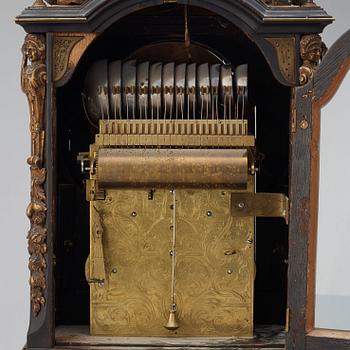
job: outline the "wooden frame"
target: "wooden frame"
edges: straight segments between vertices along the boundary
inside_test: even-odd
[[[342,80],[350,68],[350,31],[335,44],[326,56],[310,83],[295,90],[296,120],[292,116],[290,122],[291,136],[290,140],[291,148],[290,152],[291,166],[290,170],[291,208],[288,302],[290,318],[287,345],[288,350],[338,350],[350,349],[350,333],[325,330],[314,329],[316,248],[317,230],[318,187],[320,122],[321,109],[335,94]],[[46,286],[44,293],[45,302],[39,315],[35,316],[32,311],[27,344],[27,349],[52,349],[55,345],[55,321],[54,262],[53,239],[55,235],[57,198],[56,187],[56,121],[55,88],[57,84],[53,75],[55,56],[55,32],[61,36],[68,32],[80,33],[80,37],[93,36],[82,32],[103,31],[103,27],[112,23],[116,19],[109,13],[121,13],[120,6],[128,2],[118,0],[108,1],[90,0],[81,7],[30,8],[17,18],[17,22],[30,32],[46,33],[46,63],[47,70],[46,91],[43,128],[45,133],[45,143],[43,159],[43,166],[47,171],[44,187],[47,196],[46,209],[47,248],[45,255],[47,265],[45,270]],[[296,82],[285,79],[278,63],[279,50],[270,42],[279,39],[286,39],[291,42],[292,50],[295,40],[295,74],[300,65],[299,48],[300,36],[306,33],[317,33],[333,20],[320,8],[310,9],[271,9],[255,0],[246,0],[248,6],[244,7],[242,0],[236,1],[226,0],[214,1],[205,1],[207,9],[214,10],[236,24],[241,24],[264,53],[276,78],[284,85],[295,86]],[[312,14],[317,21],[301,22],[297,18]],[[163,1],[140,0],[144,7],[162,3]],[[69,67],[66,73],[72,74],[74,67]],[[188,3],[182,0],[178,3]],[[196,0],[194,4],[200,3]]]
[[[350,31],[347,31],[334,45],[329,51],[310,83],[303,87],[295,89],[295,96],[297,108],[296,131],[291,137],[291,174],[292,190],[291,197],[292,203],[290,232],[289,287],[290,329],[287,341],[287,350],[314,350],[318,349],[327,350],[339,350],[350,349],[350,332],[336,331],[315,328],[316,259],[318,208],[319,182],[319,163],[320,121],[322,108],[333,98],[350,68]]]

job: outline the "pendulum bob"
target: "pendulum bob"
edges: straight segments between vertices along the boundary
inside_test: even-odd
[[[171,310],[169,314],[169,318],[167,323],[164,327],[168,330],[173,331],[177,330],[179,328],[179,324],[176,318],[176,312],[175,310]]]

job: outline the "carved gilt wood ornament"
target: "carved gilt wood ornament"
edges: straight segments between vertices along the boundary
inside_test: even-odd
[[[310,35],[306,35],[301,38],[300,45],[300,53],[303,63],[299,70],[300,75],[299,78],[301,85],[305,85],[312,79],[314,72],[319,64],[323,54],[326,50],[325,46],[322,42],[321,36],[317,34]]]
[[[31,149],[31,155],[27,161],[30,166],[31,176],[31,201],[27,209],[27,215],[31,223],[28,235],[28,248],[30,256],[29,263],[30,274],[31,300],[33,314],[37,317],[45,303],[44,291],[46,287],[46,275],[45,277],[46,264],[45,255],[47,251],[46,206],[46,196],[44,186],[46,179],[46,170],[43,166],[43,157],[45,137],[44,126],[44,105],[45,101],[47,73],[45,64],[46,54],[45,36],[39,35],[27,34],[22,50],[23,56],[21,76],[21,83],[23,92],[27,95],[29,105],[30,113]]]
[[[53,78],[56,83],[64,84],[70,78],[78,64],[81,58],[84,53],[95,39],[98,35],[95,33],[54,33],[53,59],[54,63],[53,68]]]
[[[66,36],[56,36],[54,42],[54,81],[60,80],[64,75],[66,73],[69,61],[69,56],[73,48],[79,41],[83,39],[82,35],[78,37]]]

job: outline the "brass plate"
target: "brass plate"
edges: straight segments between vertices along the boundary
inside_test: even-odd
[[[167,190],[156,190],[151,198],[148,190],[106,190],[106,201],[90,202],[94,209],[91,216],[91,252],[90,267],[93,263],[94,256],[101,257],[101,249],[96,242],[96,227],[103,230],[103,254],[105,261],[105,283],[91,283],[91,331],[92,335],[120,336],[253,336],[253,295],[254,267],[253,218],[234,218],[231,214],[231,203],[230,192],[219,190],[176,190],[176,223],[177,227],[176,284],[177,317],[180,327],[175,333],[164,328],[169,316],[171,296],[171,257],[169,253],[172,242],[172,194]],[[248,189],[252,190],[252,182],[250,178]],[[99,214],[97,219],[95,209]],[[88,276],[93,280],[95,276]]]
[[[169,191],[158,191],[153,200],[148,200],[148,191],[109,190],[106,194],[106,200],[91,202],[91,206],[95,206],[99,212],[102,219],[103,233],[103,246],[105,261],[106,278],[104,284],[91,283],[91,334],[96,335],[140,336],[161,335],[166,334],[162,326],[168,315],[170,292],[170,284],[169,279],[171,268],[169,256],[170,243],[171,211],[170,207],[172,199]],[[98,255],[98,247],[92,243],[91,248],[91,257]],[[91,229],[95,226],[92,216]],[[91,242],[93,242],[94,234],[92,231]],[[91,266],[95,259],[91,258]]]
[[[212,190],[208,191],[177,190],[178,213],[177,230],[177,255],[176,278],[177,313],[179,325],[178,334],[182,336],[253,336],[253,311],[254,247],[248,243],[253,237],[253,220],[248,218],[238,219],[230,217],[229,202],[229,192]]]

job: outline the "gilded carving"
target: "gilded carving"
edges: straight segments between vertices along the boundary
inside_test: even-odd
[[[56,36],[54,42],[54,80],[57,81],[61,79],[65,74],[68,67],[69,59],[70,54],[75,45],[85,37],[79,35],[78,37],[72,36]]]
[[[97,34],[93,33],[54,33],[54,41],[53,56],[54,64],[53,71],[54,81],[63,84],[70,78],[74,71],[79,61],[84,53],[97,36]]]
[[[295,82],[295,37],[286,37],[282,38],[266,38],[274,47],[276,51],[280,70],[283,76],[288,82],[293,83]]]
[[[45,60],[46,54],[45,36],[39,35],[27,34],[22,50],[23,56],[21,76],[21,83],[23,92],[27,95],[29,105],[30,113],[31,149],[31,155],[27,161],[30,166],[31,176],[31,201],[27,209],[27,215],[30,220],[31,225],[28,234],[29,267],[31,274],[30,279],[32,311],[35,316],[39,314],[45,302],[44,291],[46,287],[46,279],[45,275],[46,265],[45,254],[47,250],[46,237],[47,239],[46,220],[46,196],[44,186],[46,178],[46,170],[43,166],[43,157],[45,137],[44,128],[44,105],[46,90],[46,80],[47,76]]]
[[[299,70],[300,76],[299,75],[300,84],[303,85],[307,84],[312,78],[315,71],[322,57],[322,51],[324,50],[324,46],[322,42],[321,36],[317,34],[312,34],[310,35],[306,35],[301,38],[300,45],[300,52],[303,63]]]

